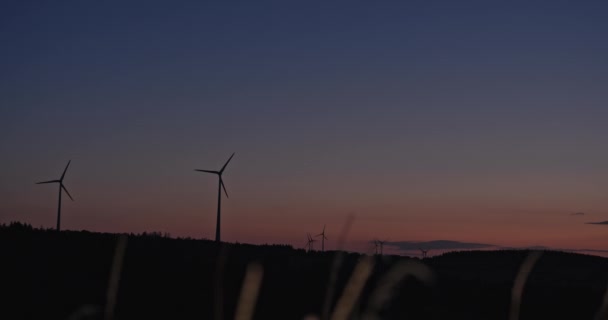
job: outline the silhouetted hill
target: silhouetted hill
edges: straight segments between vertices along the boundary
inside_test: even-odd
[[[305,315],[322,313],[332,267],[339,252],[307,252],[283,245],[258,246],[243,244],[216,244],[208,240],[176,239],[154,233],[143,235],[128,235],[118,292],[115,319],[167,318],[172,319],[212,319],[219,310],[225,319],[233,319],[247,266],[254,261],[262,265],[264,274],[255,312],[255,319],[302,319]],[[77,311],[90,311],[92,319],[99,319],[105,304],[110,272],[119,235],[104,233],[40,230],[21,224],[0,227],[1,274],[3,278],[0,293],[4,298],[0,312],[0,319],[67,319]],[[423,283],[411,277],[402,282],[388,281],[396,285],[396,291],[390,295],[390,305],[379,314],[385,319],[507,319],[513,282],[523,261],[531,252],[515,251],[478,251],[454,252],[423,260],[395,256],[375,257],[373,271],[365,287],[361,301],[355,308],[355,312],[364,312],[371,304],[373,293],[385,277],[404,263],[414,271],[431,270],[435,281]],[[599,307],[608,282],[608,259],[578,254],[546,251],[532,270],[524,291],[520,319],[592,319]],[[333,302],[337,300],[356,266],[363,256],[353,253],[340,253],[341,260]],[[217,298],[221,292],[221,303]]]

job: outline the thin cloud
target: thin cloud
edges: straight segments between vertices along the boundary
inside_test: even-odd
[[[602,225],[608,225],[608,221],[604,221],[600,222],[589,222],[586,224]]]
[[[573,216],[582,216],[586,214],[583,212],[576,212],[571,214]]]
[[[599,253],[603,253],[608,254],[608,250],[594,249],[571,249],[569,250],[567,249],[563,251],[583,252],[588,252]]]
[[[436,240],[432,241],[407,241],[387,242],[384,246],[390,246],[405,253],[417,252],[421,249],[434,251],[438,252],[445,251],[472,250],[543,250],[567,252],[589,254],[599,256],[608,257],[608,250],[579,248],[577,249],[567,249],[556,247],[551,247],[539,245],[535,245],[519,247],[503,246],[488,244],[463,242],[447,240]],[[608,221],[596,222],[596,224],[608,225]]]
[[[448,250],[471,249],[478,249],[496,247],[498,246],[490,244],[474,243],[470,243],[457,241],[447,240],[434,240],[432,241],[424,241],[420,242],[414,241],[409,241],[387,242],[387,246],[388,245],[392,246],[404,251],[419,250],[419,249],[432,250]]]

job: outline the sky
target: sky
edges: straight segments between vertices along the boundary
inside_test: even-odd
[[[218,178],[193,169],[218,170],[233,152],[237,153],[223,175],[230,198],[222,202],[222,239],[229,242],[305,244],[307,232],[318,233],[327,224],[328,248],[333,248],[349,216],[354,217],[346,248],[371,251],[369,240],[376,238],[397,242],[446,240],[506,247],[546,246],[551,248],[608,250],[608,225],[586,223],[608,221],[608,90],[608,3],[604,1],[184,1],[7,1],[0,3],[0,224],[19,220],[36,226],[55,227],[57,194],[56,185],[34,185],[36,181],[58,179],[68,160],[73,160],[64,183],[76,201],[63,201],[62,225],[64,229],[115,232],[157,231],[198,238],[214,238]]]

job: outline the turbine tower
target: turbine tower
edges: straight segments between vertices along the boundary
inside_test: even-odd
[[[222,188],[226,196],[228,199],[228,195],[225,186],[223,182],[222,175],[229,162],[230,162],[235,153],[234,152],[219,171],[205,170],[195,169],[195,171],[210,173],[218,175],[218,204],[217,209],[216,228],[215,241],[219,243],[221,240],[220,234],[221,214],[221,194]]]
[[[69,197],[72,201],[74,201],[72,197],[68,191],[65,187],[63,183],[64,178],[66,174],[68,168],[71,162],[71,160],[69,160],[62,174],[60,179],[56,180],[45,181],[36,183],[37,184],[41,184],[58,183],[59,185],[59,192],[57,217],[56,230],[60,232],[61,212],[61,207],[62,191],[66,191],[65,192]]]
[[[321,236],[322,238],[321,243],[322,241],[322,252],[324,252],[324,240],[328,239],[327,238],[325,234],[325,227],[326,227],[324,224],[323,231],[319,234],[315,236],[317,237]]]

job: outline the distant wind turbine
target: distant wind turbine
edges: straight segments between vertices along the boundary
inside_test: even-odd
[[[372,241],[375,247],[375,255],[378,255],[379,244],[379,240],[375,239],[373,240]]]
[[[226,167],[231,160],[235,153],[234,152],[219,171],[205,170],[195,169],[195,171],[210,173],[218,175],[218,204],[217,209],[216,228],[215,241],[219,243],[221,240],[220,234],[221,212],[221,190],[223,189],[226,196],[228,199],[228,195],[224,184],[222,179],[222,175]]]
[[[58,206],[57,217],[56,230],[60,232],[61,212],[61,206],[62,190],[66,192],[66,193],[72,201],[74,201],[72,197],[68,191],[65,187],[63,183],[64,178],[66,174],[68,168],[71,162],[71,159],[67,164],[62,174],[60,179],[56,180],[45,181],[36,183],[37,184],[41,184],[58,183],[59,185],[59,193]]]
[[[312,251],[314,250],[314,246],[313,246],[315,241],[317,241],[318,240],[314,240],[313,237],[311,237],[310,233],[307,233],[307,244],[306,242],[305,247],[307,247],[308,252]]]
[[[324,252],[324,240],[328,239],[327,238],[325,234],[325,227],[326,227],[324,224],[323,231],[319,234],[315,236],[317,237],[321,236],[322,238],[321,237],[322,241],[321,239],[322,245],[322,252]]]
[[[388,241],[386,240],[377,240],[377,244],[379,245],[380,251],[380,255],[383,255],[383,245]]]

